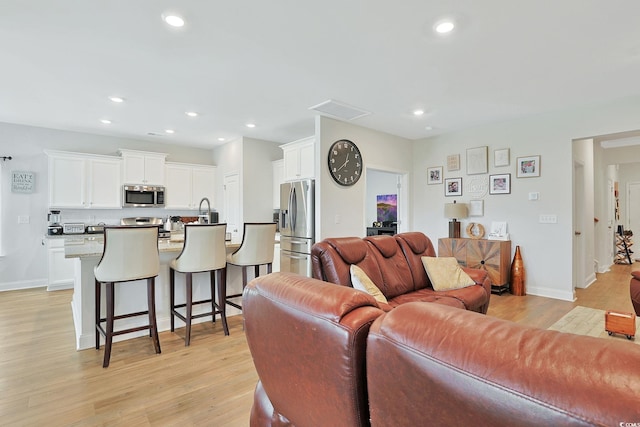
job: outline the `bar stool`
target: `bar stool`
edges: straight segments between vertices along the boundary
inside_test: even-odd
[[[266,265],[267,273],[271,273],[274,253],[274,247],[276,228],[276,223],[245,223],[242,242],[239,248],[234,252],[227,256],[227,263],[242,267],[242,281],[243,291],[247,284],[247,268],[253,266],[254,268],[254,277],[259,277],[260,265]],[[242,310],[242,305],[228,300],[231,299],[241,297],[242,293],[237,294],[228,295],[226,299],[226,304]]]
[[[226,296],[226,247],[225,240],[226,224],[205,224],[197,225],[185,225],[185,239],[182,252],[170,264],[170,291],[171,331],[174,332],[176,316],[186,324],[185,346],[190,346],[191,324],[193,319],[211,315],[215,323],[217,313],[221,316],[224,334],[229,335],[228,325],[227,325],[225,300]],[[192,288],[192,274],[202,272],[210,272],[210,281],[211,299],[193,301]],[[175,271],[187,274],[185,287],[186,297],[184,304],[175,304]],[[192,313],[193,305],[203,304],[211,302],[211,311],[194,315]],[[215,302],[215,295],[214,282],[217,286],[218,302]],[[185,307],[185,315],[181,314],[177,309]]]
[[[161,352],[157,327],[155,307],[155,278],[159,273],[158,232],[158,226],[128,226],[126,227],[104,227],[104,249],[102,257],[94,270],[95,280],[95,311],[96,349],[100,349],[100,333],[105,337],[105,351],[103,364],[105,368],[109,366],[113,336],[149,329],[156,354]],[[115,315],[115,283],[127,282],[146,279],[147,283],[147,299],[148,307],[146,311]],[[148,315],[148,324],[141,326],[115,331],[114,326],[115,320],[138,316]],[[101,317],[101,284],[106,284],[106,318]],[[102,328],[102,322],[106,322],[106,328]]]

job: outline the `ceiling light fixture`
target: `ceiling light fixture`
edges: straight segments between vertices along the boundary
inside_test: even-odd
[[[197,112],[193,111],[189,111],[185,112],[186,115],[190,117],[197,117],[199,114]]]
[[[112,121],[107,119],[102,119],[99,121],[103,124],[112,124]]]
[[[124,102],[124,98],[116,96],[110,96],[109,98],[112,102],[116,103],[120,103]]]
[[[433,127],[431,126],[427,126],[426,125],[425,130],[429,131],[433,130]]]
[[[169,134],[173,134],[176,132],[172,129],[165,129],[165,133]]]
[[[164,21],[170,26],[179,28],[184,26],[185,22],[183,18],[177,15],[169,14],[162,16]]]
[[[225,138],[224,137],[220,137],[219,136],[218,141],[223,142],[225,141]]]
[[[246,127],[250,128],[254,128],[257,126],[253,123],[248,123],[247,122]]]
[[[414,110],[413,113],[415,116],[422,116],[424,114],[424,110],[418,109],[416,110]]]
[[[449,33],[455,28],[455,24],[451,21],[447,20],[444,20],[437,23],[436,22],[435,28],[434,26],[436,32],[440,34],[445,34]]]

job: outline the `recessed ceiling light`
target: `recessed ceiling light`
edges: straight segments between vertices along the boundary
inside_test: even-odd
[[[197,112],[193,111],[189,111],[185,112],[186,115],[190,117],[197,117],[199,114]]]
[[[112,124],[112,121],[107,119],[101,119],[100,122],[104,124]]]
[[[253,123],[248,123],[247,122],[246,127],[250,128],[254,128],[257,126]]]
[[[426,126],[425,129],[426,130],[431,131],[429,130],[433,130],[433,127],[431,126]]]
[[[413,113],[415,116],[420,116],[424,114],[424,110],[418,109],[416,110],[414,110]]]
[[[455,24],[451,21],[447,20],[445,20],[437,23],[436,23],[435,27],[435,31],[440,34],[445,34],[449,33],[455,28]]]
[[[223,137],[220,137],[219,136],[218,141],[222,142],[225,141],[225,138]]]
[[[112,102],[116,103],[120,103],[124,102],[124,98],[116,96],[110,96],[109,98]]]
[[[171,14],[166,14],[168,15],[163,15],[163,20],[169,25],[173,27],[183,27],[185,23],[184,19],[180,16]]]
[[[169,134],[173,134],[176,132],[172,129],[165,129],[165,133]]]

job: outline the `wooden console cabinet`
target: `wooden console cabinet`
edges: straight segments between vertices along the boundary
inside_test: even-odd
[[[496,293],[500,294],[509,288],[510,274],[511,241],[503,241],[480,239],[458,238],[442,238],[438,240],[438,256],[443,257],[455,257],[461,266],[482,269],[488,271],[492,286],[492,293]]]

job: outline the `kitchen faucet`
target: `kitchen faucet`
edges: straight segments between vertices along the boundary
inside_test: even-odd
[[[202,198],[199,204],[199,208],[198,213],[199,218],[203,218],[200,216],[203,215],[202,210],[202,205],[206,200],[207,208],[207,215],[205,224],[206,223],[210,223],[211,213],[211,211],[210,202],[208,198],[204,197],[205,198]]]

